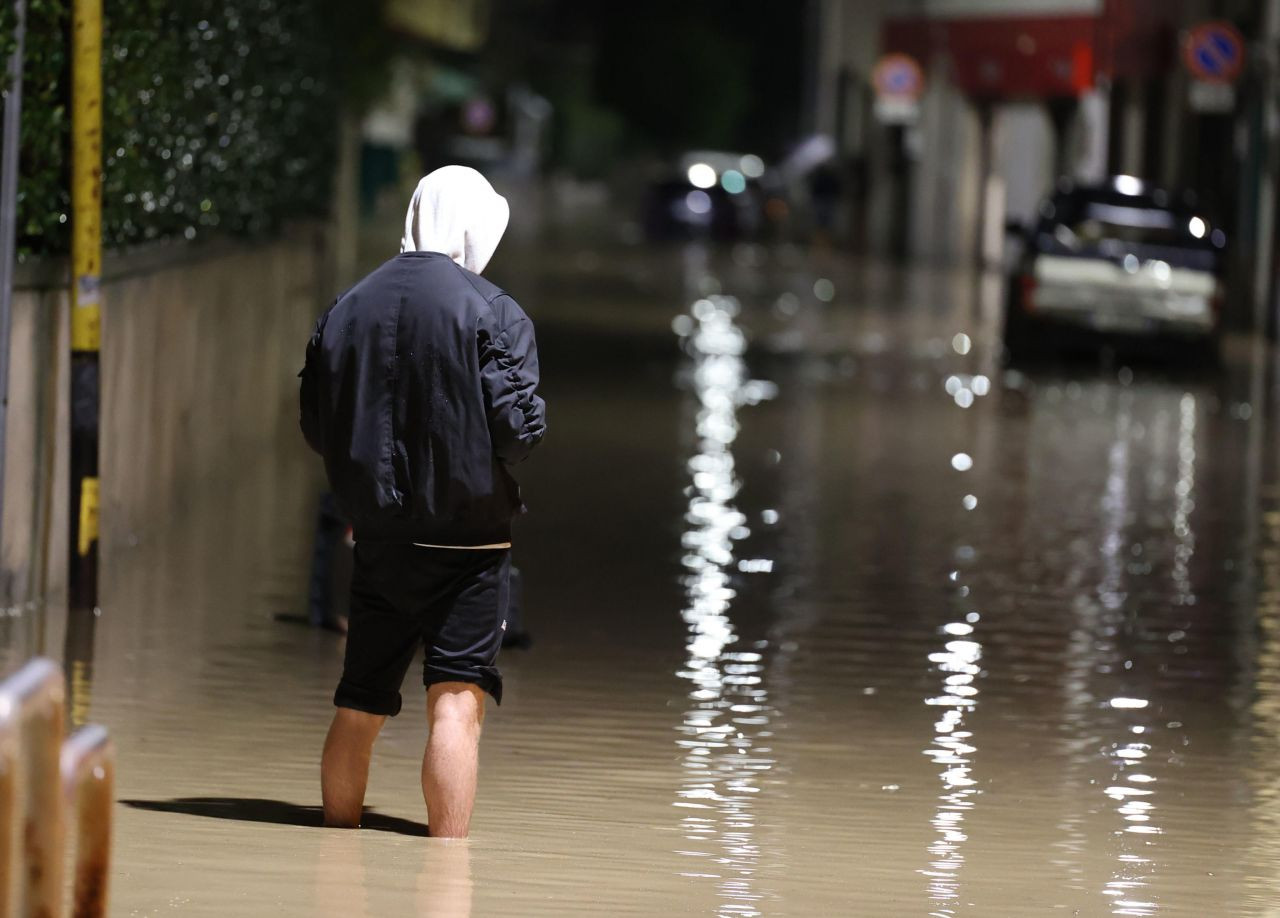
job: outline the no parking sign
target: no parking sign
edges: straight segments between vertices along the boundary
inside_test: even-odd
[[[1194,77],[1203,82],[1219,84],[1234,84],[1243,72],[1246,52],[1244,38],[1238,29],[1229,22],[1215,21],[1199,24],[1189,31],[1184,47],[1184,58],[1186,65]]]
[[[1234,110],[1236,103],[1235,84],[1243,72],[1246,58],[1245,40],[1239,30],[1230,22],[1212,21],[1199,24],[1187,32],[1183,47],[1184,63],[1194,78],[1189,87],[1189,102],[1192,110],[1204,114],[1227,114]]]
[[[919,100],[924,91],[925,80],[923,70],[914,58],[906,54],[892,53],[881,57],[872,74],[872,82],[876,91],[876,114],[882,122],[890,124],[908,124],[916,122],[919,115]]]

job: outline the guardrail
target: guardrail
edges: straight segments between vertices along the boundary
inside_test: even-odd
[[[60,667],[48,659],[34,659],[0,685],[0,918],[57,918],[66,914],[63,885],[68,813],[75,819],[74,885],[70,914],[78,918],[97,918],[106,914],[115,752],[104,727],[87,726],[64,742],[65,681]]]

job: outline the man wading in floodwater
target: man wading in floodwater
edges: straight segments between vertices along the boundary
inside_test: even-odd
[[[510,296],[480,277],[508,223],[508,204],[476,170],[448,165],[421,179],[409,207],[400,252],[341,296],[316,325],[301,376],[301,427],[309,445],[323,456],[330,485],[353,528],[356,542],[344,670],[334,698],[337,710],[324,745],[321,782],[326,826],[359,826],[374,741],[387,718],[400,712],[402,682],[419,644],[424,645],[429,735],[421,771],[432,836],[467,836],[475,794],[484,691],[500,703],[502,682],[495,664],[506,623],[511,518],[522,509],[519,490],[507,469],[525,458],[545,434],[544,403],[535,393],[539,370],[532,323]]]

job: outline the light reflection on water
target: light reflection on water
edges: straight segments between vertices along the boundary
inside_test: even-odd
[[[1123,634],[1126,611],[1126,566],[1132,540],[1127,530],[1131,515],[1130,482],[1134,464],[1133,450],[1146,433],[1134,422],[1130,394],[1122,392],[1115,406],[1116,417],[1106,459],[1106,473],[1098,506],[1100,563],[1094,595],[1081,594],[1073,607],[1076,625],[1071,634],[1066,720],[1071,723],[1086,724],[1092,713],[1108,703],[1095,682],[1098,676],[1124,672],[1124,650],[1117,639]],[[1130,741],[1132,734],[1129,730],[1108,744],[1105,733],[1115,728],[1108,722],[1097,739],[1107,764],[1101,790],[1122,817],[1146,815],[1153,780],[1144,773],[1138,782],[1128,783],[1125,766],[1146,756],[1143,744]],[[1150,862],[1125,841],[1123,830],[1114,830],[1109,875],[1101,890],[1113,915],[1153,915],[1156,904],[1143,898],[1148,883]],[[1063,826],[1072,835],[1074,857],[1081,857],[1088,847],[1080,830],[1084,822],[1076,817]],[[1084,766],[1090,753],[1087,735],[1072,744]],[[1155,417],[1150,437],[1157,447],[1164,439],[1161,415]],[[1147,471],[1154,489],[1163,488],[1159,461]],[[1075,777],[1079,791],[1090,797],[1097,792],[1095,778],[1082,788],[1083,777]],[[1116,709],[1146,707],[1138,698],[1131,705],[1111,704]],[[1092,560],[1078,556],[1080,569],[1087,570]]]
[[[1158,778],[1152,774],[1160,764],[1151,757],[1156,727],[1139,714],[1150,707],[1146,698],[1114,697],[1108,705],[1116,711],[1132,711],[1137,716],[1126,728],[1127,735],[1115,740],[1108,753],[1113,778],[1104,791],[1123,821],[1113,874],[1102,893],[1111,898],[1113,915],[1154,916],[1160,907],[1150,888],[1154,865],[1154,837],[1163,833],[1155,817]],[[1175,606],[1194,606],[1196,601],[1189,579],[1189,568],[1195,548],[1195,538],[1189,522],[1195,499],[1197,400],[1191,393],[1184,393],[1178,402],[1177,472],[1173,487],[1172,527],[1174,535],[1172,574]],[[1109,578],[1125,564],[1121,556],[1122,532],[1127,515],[1129,470],[1130,416],[1126,403],[1122,406],[1104,506],[1109,524],[1104,550]],[[1158,468],[1164,459],[1163,438],[1156,436],[1148,459]],[[1115,592],[1113,583],[1105,583],[1100,595],[1107,609],[1118,609],[1118,604],[1106,602]],[[1120,632],[1118,621],[1103,633],[1108,636]],[[1167,476],[1154,476],[1155,483],[1167,487]],[[1132,670],[1133,660],[1125,660],[1123,672]],[[1117,658],[1124,655],[1116,648]]]
[[[1095,610],[1096,622],[1089,639],[1126,689],[1136,663],[1117,639],[1131,629],[1126,605],[1135,602],[1122,587],[1126,568],[1133,553],[1129,534],[1133,451],[1145,443],[1146,449],[1137,461],[1149,468],[1148,481],[1157,497],[1169,494],[1169,479],[1173,477],[1171,527],[1174,535],[1172,573],[1175,606],[1192,606],[1196,603],[1188,575],[1196,541],[1190,525],[1195,490],[1197,402],[1193,394],[1182,393],[1177,404],[1176,476],[1166,476],[1168,411],[1158,413],[1149,431],[1134,423],[1130,395],[1123,392],[1119,400],[1115,439],[1109,456],[1106,488],[1102,504],[1105,533],[1102,545],[1103,577],[1097,592],[1101,608]],[[1160,765],[1151,755],[1160,730],[1143,715],[1150,708],[1147,698],[1122,695],[1105,702],[1113,711],[1130,713],[1127,721],[1118,725],[1123,732],[1104,749],[1111,776],[1103,791],[1122,821],[1116,836],[1115,859],[1112,874],[1101,892],[1110,899],[1112,915],[1151,916],[1161,907],[1152,887],[1156,836],[1163,834],[1156,818],[1157,771]]]
[[[924,873],[929,879],[929,894],[935,905],[932,916],[953,916],[958,903],[960,884],[959,874],[964,862],[963,847],[968,838],[963,827],[966,815],[975,805],[975,797],[980,793],[971,771],[972,755],[977,752],[972,731],[965,729],[965,719],[977,706],[979,690],[974,683],[981,674],[982,644],[970,639],[946,641],[943,651],[931,653],[928,658],[942,678],[942,694],[927,698],[926,704],[941,709],[932,746],[924,751],[941,769],[940,778],[943,790],[939,797],[931,821],[938,837],[927,848],[933,859]],[[972,628],[966,622],[953,622],[943,629]]]
[[[752,885],[761,856],[754,797],[761,791],[761,778],[776,765],[768,741],[773,713],[764,681],[763,640],[751,650],[731,650],[739,638],[729,614],[733,598],[734,542],[748,536],[747,517],[733,505],[739,488],[732,446],[738,434],[738,408],[770,397],[772,385],[748,379],[743,358],[747,340],[735,320],[740,307],[734,298],[717,294],[695,300],[687,317],[673,326],[682,335],[689,358],[689,377],[696,404],[696,451],[687,464],[690,476],[682,558],[686,604],[682,612],[687,628],[687,658],[679,675],[690,682],[689,705],[678,728],[685,776],[674,805],[684,811],[680,829],[691,846],[678,852],[693,859],[685,877],[718,881],[721,915],[761,915],[761,895]]]
[[[1135,530],[1144,517],[1139,508],[1162,505],[1170,509],[1164,524],[1174,537],[1170,541],[1171,608],[1189,607],[1197,604],[1189,573],[1196,542],[1191,522],[1196,484],[1198,400],[1190,392],[1143,393],[1149,403],[1146,416],[1135,416],[1136,393],[1122,388],[1114,400],[1115,417],[1099,509],[1098,579],[1091,596],[1083,593],[1074,605],[1076,624],[1070,638],[1066,723],[1079,727],[1105,710],[1096,739],[1085,733],[1072,744],[1076,755],[1087,755],[1092,738],[1105,764],[1088,791],[1097,786],[1120,821],[1112,824],[1109,875],[1101,885],[1112,915],[1153,916],[1162,908],[1153,884],[1159,859],[1158,838],[1164,833],[1157,816],[1159,775],[1166,765],[1154,751],[1172,743],[1163,723],[1152,722],[1152,704],[1143,691],[1155,674],[1151,663],[1135,653],[1134,640],[1141,635],[1144,597],[1136,580],[1149,565],[1143,541]],[[1062,827],[1070,833],[1075,857],[1085,853],[1081,819],[1070,819]],[[1087,545],[1077,547],[1079,570],[1088,570]],[[1185,636],[1180,629],[1161,636],[1175,645]],[[1162,702],[1162,720],[1170,720],[1172,698]],[[1145,481],[1146,493],[1133,493],[1136,481]],[[1176,436],[1170,437],[1170,423],[1176,423]],[[1073,779],[1082,792],[1082,776]]]
[[[1197,401],[1193,394],[1185,393],[1180,400],[1178,448],[1178,478],[1175,487],[1176,506],[1173,526],[1176,542],[1172,574],[1176,591],[1175,603],[1182,606],[1194,606],[1197,600],[1190,579],[1190,564],[1196,548],[1195,534],[1190,524],[1190,516],[1195,507],[1196,448],[1195,444]]]
[[[1138,395],[1123,382],[1121,387],[1068,385],[1062,390],[1070,400],[1085,403],[1091,395],[1096,410],[1112,414],[1096,508],[1096,537],[1072,542],[1075,558],[1066,577],[1078,591],[1071,606],[1074,621],[1066,653],[1064,722],[1074,734],[1063,738],[1070,763],[1068,781],[1083,804],[1062,817],[1054,865],[1065,868],[1073,886],[1090,887],[1082,866],[1097,847],[1088,841],[1096,805],[1086,802],[1099,794],[1118,821],[1109,824],[1108,872],[1096,881],[1112,915],[1153,916],[1162,908],[1153,885],[1160,861],[1159,787],[1168,764],[1160,753],[1180,741],[1164,725],[1179,712],[1163,701],[1157,723],[1147,692],[1163,670],[1136,652],[1146,630],[1144,613],[1150,592],[1138,578],[1153,565],[1139,530],[1154,526],[1154,538],[1166,538],[1166,610],[1197,606],[1193,564],[1197,546],[1195,528],[1198,420],[1202,407],[1194,392],[1154,386]],[[983,620],[968,585],[984,583],[984,572],[967,570],[987,532],[974,513],[961,514],[956,569],[950,574],[961,616],[940,627],[942,646],[927,655],[936,680],[924,703],[941,711],[925,754],[937,765],[942,786],[931,821],[935,836],[929,846],[928,891],[935,916],[952,916],[961,910],[962,868],[980,791],[972,768],[979,745],[972,726],[984,677]],[[983,467],[984,450],[963,441],[949,445],[950,466],[964,484],[955,491],[966,512],[986,506],[972,480]],[[972,377],[958,372],[945,378],[945,395],[963,410],[973,407],[980,395]],[[1176,655],[1184,650],[1185,624],[1160,634]],[[1132,493],[1140,481],[1146,492]]]
[[[930,821],[937,835],[927,848],[932,861],[922,872],[928,879],[928,894],[932,904],[931,916],[946,918],[955,915],[960,903],[960,873],[965,861],[963,850],[968,837],[964,823],[981,792],[972,773],[972,757],[977,751],[974,734],[966,721],[978,705],[983,647],[976,634],[981,615],[973,606],[970,587],[964,583],[962,570],[956,569],[949,574],[957,607],[964,610],[959,617],[941,626],[942,648],[927,655],[932,671],[941,677],[937,692],[925,698],[925,704],[939,710],[932,742],[923,752],[940,768],[939,778],[942,787]],[[968,409],[990,391],[987,376],[949,376],[943,388],[959,408]],[[963,474],[972,471],[975,462],[968,452],[956,452],[949,462],[955,471]],[[981,498],[971,487],[962,487],[960,503],[966,512],[976,510]],[[960,332],[951,340],[954,351],[963,357],[971,352],[971,338]],[[972,546],[957,546],[957,557],[971,557]]]

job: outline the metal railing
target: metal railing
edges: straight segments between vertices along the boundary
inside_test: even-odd
[[[87,726],[63,742],[66,688],[61,667],[48,659],[34,659],[0,685],[0,918],[59,918],[67,913],[64,900],[64,870],[68,815],[75,820],[74,884],[70,914],[78,918],[106,915],[115,751],[104,727]]]

